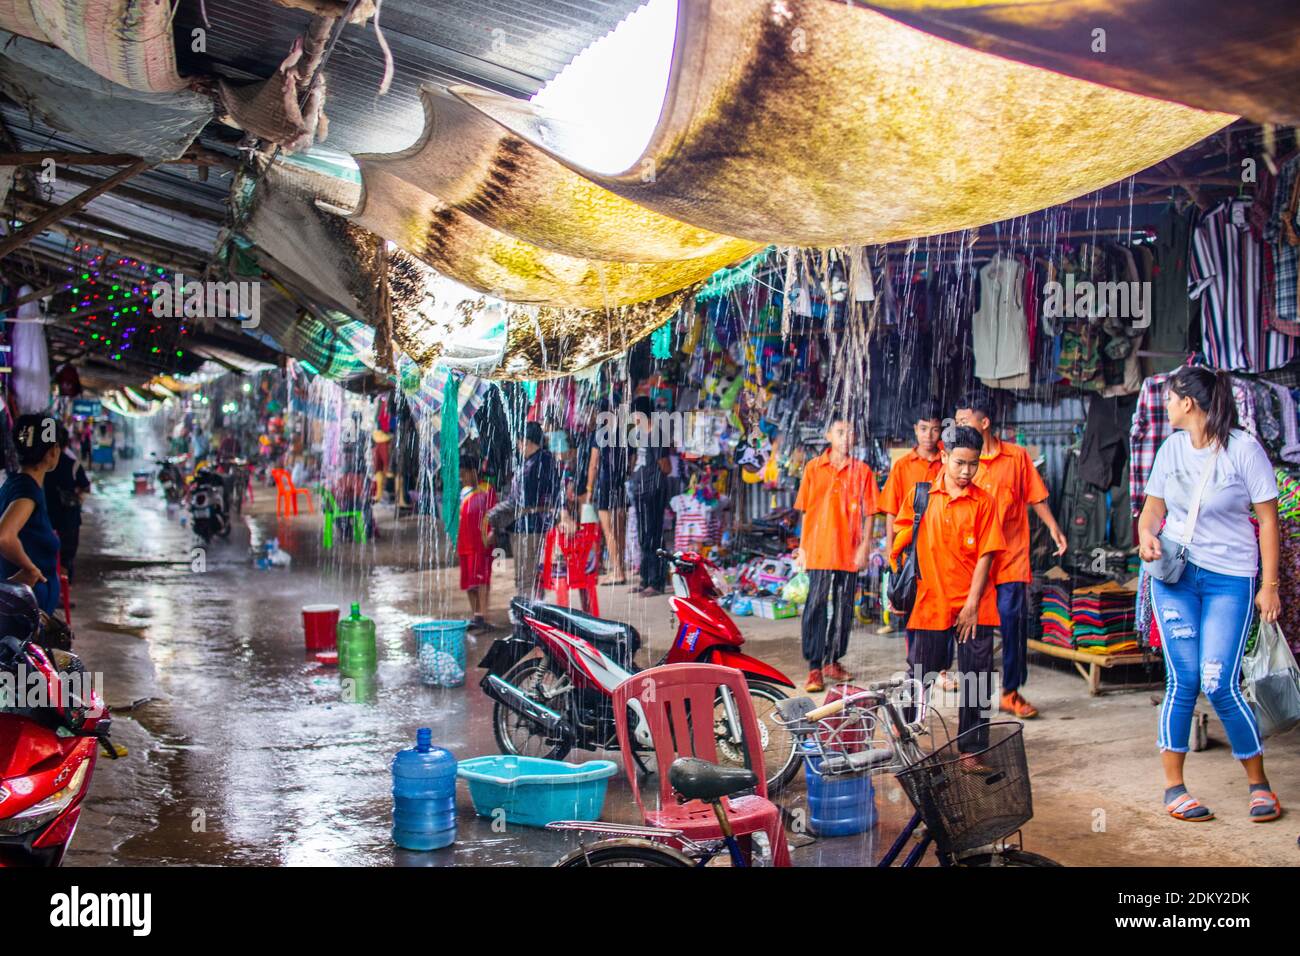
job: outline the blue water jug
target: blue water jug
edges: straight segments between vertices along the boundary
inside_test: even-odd
[[[430,728],[419,728],[416,748],[400,750],[391,763],[394,802],[392,836],[394,842],[404,849],[425,851],[445,847],[453,843],[456,835],[455,799],[456,795],[457,761],[448,750],[432,747]]]
[[[813,755],[819,752],[810,740],[803,744],[809,813],[809,829],[818,836],[827,837],[847,836],[864,832],[875,825],[877,817],[874,788],[870,773],[855,773],[824,775],[820,772],[821,758]]]

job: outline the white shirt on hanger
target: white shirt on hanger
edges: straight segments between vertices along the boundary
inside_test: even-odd
[[[975,358],[974,376],[983,380],[1006,379],[1029,374],[1030,367],[1027,316],[1024,305],[1024,267],[1018,260],[999,251],[980,271],[980,305],[972,320],[973,346]]]

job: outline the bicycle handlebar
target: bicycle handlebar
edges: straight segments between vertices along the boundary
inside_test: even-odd
[[[815,722],[842,712],[846,706],[864,698],[876,697],[883,693],[901,686],[905,682],[901,679],[891,679],[891,680],[869,683],[862,692],[856,693],[825,704],[806,713],[804,719],[811,722]]]
[[[847,698],[842,698],[809,711],[804,715],[804,719],[810,722],[815,722],[842,712],[846,707],[848,700]]]

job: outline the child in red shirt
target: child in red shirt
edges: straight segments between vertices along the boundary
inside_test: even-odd
[[[490,628],[484,616],[488,607],[493,554],[491,548],[492,533],[487,521],[487,512],[498,502],[493,487],[480,478],[478,460],[472,456],[464,456],[460,463],[460,476],[462,485],[457,545],[460,570],[460,589],[466,592],[472,615],[468,630],[479,631]]]

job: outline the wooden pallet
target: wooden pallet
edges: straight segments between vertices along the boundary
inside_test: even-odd
[[[1103,668],[1146,663],[1154,659],[1153,655],[1141,652],[1110,654],[1090,653],[1061,647],[1034,639],[1028,639],[1027,644],[1030,649],[1052,657],[1071,661],[1078,672],[1087,682],[1090,696],[1096,696],[1102,693],[1101,684],[1101,673]],[[1110,689],[1142,689],[1163,686],[1163,682],[1144,682],[1140,683],[1119,685]]]

